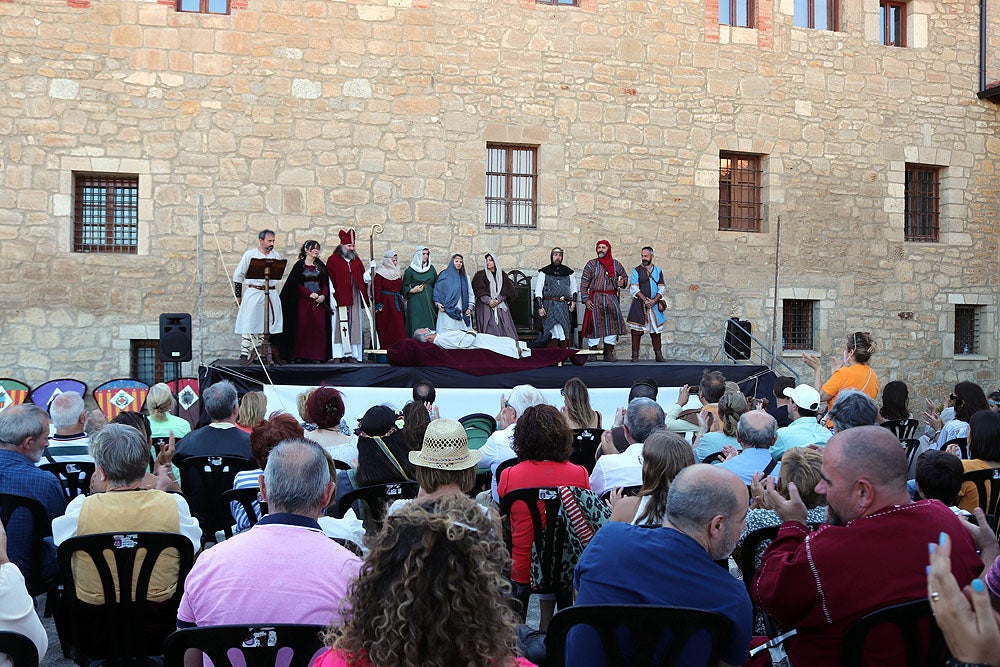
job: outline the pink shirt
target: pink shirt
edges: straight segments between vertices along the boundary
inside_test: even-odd
[[[178,621],[204,626],[232,624],[285,623],[326,625],[340,618],[340,605],[346,596],[348,586],[360,570],[361,560],[325,535],[314,520],[291,514],[273,514],[265,517],[255,526],[201,553],[185,582],[185,590],[178,611]]]

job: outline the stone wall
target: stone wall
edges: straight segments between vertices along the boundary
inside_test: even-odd
[[[958,379],[973,378],[992,390],[997,384],[998,185],[999,107],[978,99],[978,3],[971,0],[912,1],[909,22],[913,49],[878,46],[878,2],[845,0],[838,33],[792,27],[792,0],[760,1],[759,30],[718,26],[715,4],[653,0],[586,0],[577,8],[511,0],[237,1],[229,17],[178,13],[169,1],[0,1],[0,263],[8,291],[1,326],[0,373],[36,384],[53,377],[76,376],[91,384],[128,374],[129,338],[155,336],[159,312],[195,313],[196,361],[232,356],[237,348],[228,276],[261,227],[278,229],[278,248],[288,257],[309,237],[332,250],[339,228],[356,225],[363,240],[374,223],[386,226],[375,251],[393,247],[405,265],[416,244],[429,245],[440,268],[450,252],[462,252],[475,267],[483,250],[497,249],[505,267],[534,271],[557,243],[567,249],[567,264],[581,268],[599,238],[611,239],[616,257],[631,269],[642,245],[653,245],[670,281],[666,356],[704,361],[717,358],[724,320],[734,314],[751,320],[757,336],[770,341],[778,262],[777,297],[818,300],[817,350],[830,356],[854,328],[873,331],[885,347],[872,362],[882,380],[908,379],[919,396],[941,396]],[[140,175],[140,251],[134,256],[71,253],[72,171],[118,171]],[[537,144],[540,168],[537,230],[485,230],[485,151],[489,141]],[[761,233],[718,232],[718,151],[754,152],[764,156],[764,221]],[[903,174],[907,161],[943,166],[940,244],[903,242]],[[983,354],[957,358],[951,352],[955,303],[983,305]],[[204,272],[198,278],[199,201],[204,201]],[[795,353],[785,355],[803,378],[811,377]],[[198,286],[203,283],[204,317],[198,322]]]

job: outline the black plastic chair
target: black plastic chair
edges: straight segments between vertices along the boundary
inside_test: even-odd
[[[601,440],[604,430],[599,428],[574,429],[573,448],[569,458],[570,462],[583,466],[587,469],[588,473],[592,473],[596,463],[596,452],[601,444]]]
[[[970,458],[970,454],[968,446],[968,441],[966,437],[961,437],[957,438],[954,438],[947,441],[942,445],[941,449],[946,452],[950,445],[958,445],[960,453],[959,456],[964,459]]]
[[[497,466],[494,479],[498,485],[501,478],[501,473],[508,468],[512,467],[520,462],[518,458],[515,457],[502,462]]]
[[[235,508],[240,506],[246,515],[251,528],[258,522],[257,509],[259,509],[261,516],[267,515],[268,511],[267,503],[259,498],[260,489],[256,487],[249,488],[230,489],[222,493],[223,502],[227,504],[230,510],[230,515],[232,519],[232,524],[225,526],[224,531],[227,539],[232,536],[232,528],[237,520]]]
[[[560,570],[564,538],[564,531],[559,530],[559,516],[561,508],[561,502],[558,489],[554,487],[535,487],[512,490],[500,497],[500,516],[508,517],[516,503],[523,503],[527,509],[532,523],[534,557],[540,562],[541,580],[536,582],[531,592],[541,594],[555,594],[557,598],[568,595],[571,591],[562,591],[560,585]],[[522,619],[527,611],[527,599],[523,599]],[[544,510],[544,526],[541,518]]]
[[[724,453],[720,451],[721,452],[715,452],[704,457],[701,463],[706,464],[714,464],[719,462],[724,458]]]
[[[181,478],[180,482],[193,515],[199,522],[203,532],[202,543],[216,542],[216,531],[225,531],[231,527],[231,512],[229,503],[224,501],[222,497],[224,492],[233,488],[233,481],[238,472],[258,469],[257,464],[251,460],[232,456],[195,456],[183,460],[179,465]]]
[[[744,583],[749,593],[757,568],[757,564],[759,556],[758,552],[762,553],[761,547],[767,545],[776,538],[780,525],[774,525],[757,529],[749,533],[742,541],[740,555],[738,564],[743,575]]]
[[[146,532],[123,532],[86,535],[68,539],[58,547],[59,570],[64,584],[58,619],[60,639],[77,665],[89,665],[92,660],[108,660],[113,664],[139,662],[143,664],[147,656],[161,655],[164,638],[176,628],[176,614],[183,592],[184,581],[193,563],[193,546],[188,538],[178,534]],[[172,596],[165,601],[149,602],[146,597],[157,560],[169,549],[176,553],[177,583]],[[92,561],[100,578],[104,603],[97,605],[82,601],[78,598],[72,559],[77,554]]]
[[[600,639],[608,667],[639,665],[646,667],[692,664],[688,655],[688,662],[681,663],[682,654],[693,637],[707,633],[711,640],[709,654],[703,659],[699,656],[696,664],[716,665],[731,633],[731,622],[721,614],[693,609],[650,605],[578,605],[560,610],[552,619],[546,634],[547,664],[551,667],[563,667],[566,663],[567,635],[572,628],[583,625],[590,626]]]
[[[29,638],[18,633],[5,631],[0,633],[0,654],[5,654],[14,667],[39,667],[39,657],[37,648]]]
[[[927,667],[945,664],[947,649],[941,630],[935,623],[930,603],[925,597],[914,601],[897,604],[868,613],[853,624],[843,639],[840,664],[844,667],[856,667],[865,663],[864,659],[866,638],[873,629],[888,624],[896,625],[906,653],[906,667]],[[880,633],[878,639],[879,645],[884,646],[887,638],[885,633]]]
[[[44,570],[46,549],[45,538],[52,536],[51,523],[47,512],[42,504],[29,497],[11,494],[0,494],[0,521],[7,528],[8,540],[11,534],[11,520],[16,511],[18,520],[27,520],[26,512],[30,514],[32,525],[32,535],[28,551],[29,555],[29,562],[21,562],[20,558],[15,557],[10,559],[18,566],[25,578],[27,589],[30,595],[35,596],[52,591],[56,585],[54,579],[45,576]]]
[[[416,497],[419,490],[419,484],[414,481],[404,481],[391,483],[366,486],[349,492],[342,497],[330,514],[336,518],[342,518],[354,502],[361,501],[366,505],[369,519],[375,529],[380,528],[384,520],[388,505],[398,499],[411,499]]]
[[[907,438],[905,439],[901,439],[900,441],[904,448],[906,453],[907,465],[908,470],[912,469],[914,459],[917,455],[921,444],[921,439]]]
[[[963,482],[973,482],[977,488],[979,506],[986,515],[1000,515],[1000,477],[1000,468],[991,468],[966,472],[963,477]]]
[[[283,657],[282,663],[292,667],[308,667],[317,653],[325,648],[321,635],[325,628],[319,625],[304,625],[276,624],[255,626],[243,625],[228,625],[180,629],[167,637],[164,647],[164,660],[166,667],[183,667],[185,663],[185,653],[190,650],[201,651],[217,667],[244,663],[248,667],[274,667],[280,651]],[[228,652],[237,650],[244,660],[235,663],[229,658]],[[289,651],[282,651],[285,647],[292,649],[293,655],[286,657]]]
[[[333,537],[331,539],[360,558],[364,558],[364,553],[360,545],[353,541],[345,538]]]
[[[496,430],[496,419],[490,415],[483,413],[473,413],[460,418],[458,420],[466,431],[469,449],[474,450],[478,449],[484,445],[487,440]]]
[[[91,462],[56,462],[41,464],[40,468],[56,475],[62,486],[67,503],[79,495],[89,495],[91,479],[95,471],[95,464]]]
[[[337,459],[332,459],[336,470],[340,470],[347,471],[352,470],[352,466],[347,462]]]
[[[913,438],[917,428],[919,427],[919,421],[915,419],[904,419],[902,420],[888,420],[881,423],[881,426],[892,431],[900,441]]]

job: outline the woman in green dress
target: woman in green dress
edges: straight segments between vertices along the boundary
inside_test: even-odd
[[[437,275],[435,268],[431,265],[429,248],[422,246],[418,246],[409,265],[403,275],[402,293],[406,301],[406,322],[407,334],[412,337],[416,330],[424,327],[434,329],[436,325],[437,311],[433,302],[433,290]]]

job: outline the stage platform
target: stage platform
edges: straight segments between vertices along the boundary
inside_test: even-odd
[[[578,377],[589,387],[593,409],[602,413],[605,426],[613,420],[616,408],[626,404],[629,388],[640,377],[652,377],[660,388],[658,400],[665,407],[675,402],[679,388],[685,384],[697,385],[704,369],[721,371],[728,380],[736,382],[747,396],[767,397],[773,407],[773,372],[767,366],[674,361],[665,363],[620,361],[615,363],[592,360],[581,366],[569,364],[490,375],[471,375],[451,368],[433,367],[408,367],[369,363],[343,364],[289,364],[264,368],[256,364],[241,366],[238,360],[221,359],[199,369],[201,390],[225,378],[236,384],[241,395],[247,391],[264,391],[268,397],[268,412],[278,408],[297,416],[296,396],[307,388],[327,384],[338,388],[344,393],[348,420],[358,419],[369,406],[384,403],[400,409],[411,397],[411,389],[416,380],[427,379],[436,387],[441,415],[455,418],[475,412],[484,412],[494,415],[499,411],[501,397],[516,385],[529,384],[541,390],[549,404],[562,407],[560,391],[567,379]],[[686,407],[693,408],[700,405],[694,396]]]

